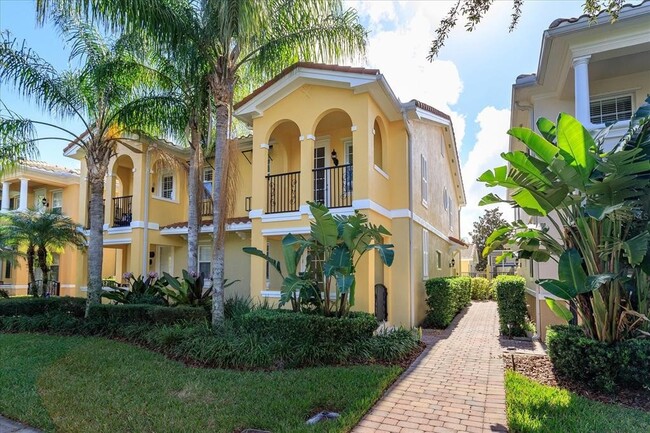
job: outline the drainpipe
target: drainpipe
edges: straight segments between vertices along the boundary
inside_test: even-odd
[[[143,219],[144,227],[143,241],[142,262],[142,270],[141,274],[145,277],[148,273],[148,262],[149,258],[148,249],[149,251],[148,242],[148,232],[150,195],[150,179],[151,175],[150,170],[150,146],[148,144],[145,159],[145,174],[144,215]]]
[[[414,303],[415,290],[413,254],[413,195],[412,156],[412,133],[409,121],[408,120],[406,110],[402,107],[402,114],[406,132],[407,133],[408,153],[408,185],[409,191],[408,195],[409,199],[409,203],[408,207],[409,213],[409,275],[410,297],[410,313],[409,326],[412,327],[416,324],[414,323],[415,313],[415,301]]]

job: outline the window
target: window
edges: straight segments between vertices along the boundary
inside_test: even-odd
[[[352,184],[353,174],[353,143],[352,139],[346,139],[343,143],[344,147],[345,155],[344,161],[347,166],[343,175],[344,193],[349,195],[352,191],[353,182]]]
[[[448,196],[448,203],[447,207],[448,209],[449,223],[450,227],[453,227],[453,210],[452,212],[453,205],[453,201],[451,197],[452,196]]]
[[[421,189],[422,203],[424,206],[428,206],[428,166],[427,161],[423,155],[421,155]]]
[[[422,269],[423,279],[428,279],[429,277],[429,231],[423,228],[422,237],[422,252],[423,250],[422,259]]]
[[[205,168],[203,172],[203,179],[204,195],[204,199],[208,199],[210,198],[212,193],[213,177],[214,171],[210,168]]]
[[[61,214],[62,212],[63,199],[62,196],[62,191],[55,191],[53,192],[52,193],[52,210],[53,212]]]
[[[8,260],[6,261],[5,262],[5,269],[4,278],[7,279],[11,279],[12,277],[12,265],[10,261]]]
[[[622,95],[620,96],[590,100],[590,119],[593,124],[600,124],[630,119],[632,115],[632,95]]]
[[[174,198],[174,178],[172,172],[163,172],[161,175],[161,182],[160,189],[162,198],[173,200]]]
[[[373,128],[374,139],[373,146],[374,161],[374,165],[383,170],[383,142],[381,132],[377,120],[375,120]]]
[[[211,245],[199,245],[198,264],[198,272],[199,274],[203,273],[205,279],[211,279]]]
[[[443,191],[443,205],[445,210],[448,210],[449,206],[448,199],[448,194],[446,188],[444,188]]]
[[[436,265],[438,270],[442,269],[442,256],[440,251],[436,251]]]
[[[52,253],[51,255],[52,261],[50,268],[49,280],[52,281],[60,281],[59,277],[60,261],[60,255],[56,253]]]

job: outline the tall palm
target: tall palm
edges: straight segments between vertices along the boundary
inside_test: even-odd
[[[15,161],[33,151],[39,141],[50,139],[72,142],[84,152],[87,168],[87,176],[90,189],[90,232],[88,262],[89,277],[88,286],[88,306],[100,302],[103,252],[103,228],[104,212],[103,208],[104,180],[107,173],[110,158],[114,156],[117,144],[128,140],[126,126],[117,121],[124,107],[138,97],[139,84],[144,84],[149,77],[141,69],[134,66],[129,47],[134,41],[127,38],[121,38],[115,41],[108,40],[90,25],[72,17],[64,17],[58,13],[53,13],[54,20],[62,35],[72,45],[71,60],[80,60],[81,68],[73,71],[58,71],[23,43],[19,43],[8,34],[2,36],[0,47],[0,78],[6,85],[11,85],[45,111],[61,119],[75,119],[82,122],[86,131],[77,134],[57,124],[23,118],[10,111],[0,112],[0,135],[3,139],[2,150],[9,153],[9,160]],[[45,125],[59,132],[57,137],[40,138],[35,134],[35,125]]]
[[[61,250],[70,245],[83,250],[86,246],[86,238],[82,231],[82,227],[70,218],[53,211],[44,212],[29,210],[28,211],[10,212],[3,216],[2,226],[0,228],[0,238],[5,239],[8,247],[26,249],[28,270],[31,286],[35,288],[35,263],[37,258],[38,265],[42,272],[42,284],[45,289],[48,284],[49,268],[47,264],[47,257],[50,252]]]
[[[210,88],[215,108],[215,152],[212,194],[213,202],[213,244],[212,259],[213,305],[213,324],[222,323],[224,316],[224,231],[229,190],[225,186],[228,169],[232,164],[229,144],[234,96],[242,76],[268,78],[298,60],[317,61],[334,61],[364,53],[366,42],[366,33],[353,9],[344,10],[341,0],[161,0],[154,1],[109,0],[36,0],[39,17],[44,17],[52,5],[65,4],[67,8],[81,12],[90,17],[101,19],[115,27],[130,30],[143,27],[173,52],[183,49],[184,41],[191,38],[197,42],[192,46],[200,50],[210,66],[209,76]]]

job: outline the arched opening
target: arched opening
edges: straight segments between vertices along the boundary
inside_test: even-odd
[[[130,226],[132,219],[133,176],[134,165],[132,159],[126,155],[122,155],[118,157],[113,166],[111,179],[112,203],[111,203],[113,226],[118,227]]]
[[[374,137],[373,142],[373,159],[374,165],[383,170],[384,168],[384,140],[382,134],[382,129],[377,119],[375,119],[373,126],[373,133]]]
[[[300,130],[296,122],[285,120],[280,122],[273,128],[268,141],[269,149],[266,167],[267,181],[267,213],[291,212],[299,210],[300,190]]]
[[[349,115],[344,111],[336,109],[325,113],[317,123],[315,130],[316,137],[313,160],[314,178],[313,184],[315,201],[323,203],[331,208],[348,207],[352,205],[353,174],[353,158],[354,150],[351,127],[352,121]]]

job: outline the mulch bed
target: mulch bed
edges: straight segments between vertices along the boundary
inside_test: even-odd
[[[627,389],[618,391],[614,394],[607,394],[589,389],[582,384],[564,378],[557,375],[548,356],[544,355],[510,354],[504,354],[504,360],[506,368],[517,372],[541,384],[565,389],[587,398],[604,403],[621,405],[650,412],[650,391],[646,390],[635,390]]]

